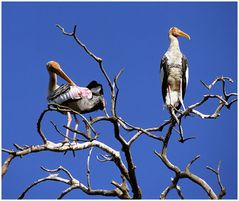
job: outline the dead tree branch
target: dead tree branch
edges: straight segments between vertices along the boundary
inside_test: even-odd
[[[172,184],[165,189],[161,194],[160,198],[165,199],[167,195],[170,191],[176,187],[178,180],[182,178],[186,178],[197,184],[204,189],[204,190],[208,195],[211,199],[221,199],[226,193],[225,187],[221,183],[219,172],[220,168],[220,162],[216,171],[208,166],[207,168],[216,174],[221,191],[218,196],[215,193],[208,183],[198,176],[190,172],[190,167],[195,161],[199,159],[200,156],[196,156],[191,162],[189,162],[184,171],[181,170],[175,165],[170,162],[167,156],[168,143],[170,139],[174,125],[175,126],[176,121],[171,120],[166,122],[169,126],[165,137],[163,142],[163,146],[161,151],[159,154],[156,150],[155,153],[162,161],[168,168],[176,174],[175,178],[172,180]],[[190,113],[195,114],[200,117],[204,119],[214,119],[219,117],[219,114],[222,108],[225,106],[230,109],[232,103],[238,100],[234,99],[231,103],[227,103],[231,97],[238,96],[234,93],[227,94],[225,87],[225,81],[233,82],[231,78],[225,77],[215,78],[211,85],[207,85],[203,82],[204,87],[205,85],[209,90],[217,83],[221,81],[223,83],[222,85],[223,97],[218,95],[205,95],[202,100],[188,107],[185,111],[181,112],[176,116],[180,121],[183,117],[187,117]],[[219,105],[212,114],[203,114],[195,109],[208,101],[210,99],[219,99]]]
[[[12,160],[13,159],[15,158],[15,155],[11,153],[9,153],[9,155],[5,162],[4,163],[2,167],[2,178],[6,173]]]
[[[160,197],[160,199],[166,199],[167,196],[169,192],[173,189],[175,189],[177,191],[178,195],[180,198],[180,199],[184,199],[184,197],[181,190],[180,186],[178,185],[177,184],[179,180],[179,176],[177,175],[173,178],[171,178],[171,184],[167,187],[166,188],[161,194]]]
[[[93,147],[97,147],[104,151],[112,156],[112,158],[116,165],[119,169],[121,173],[127,177],[128,177],[128,173],[127,169],[121,159],[120,154],[119,152],[115,150],[101,142],[96,140],[94,140],[90,142],[78,143],[72,143],[74,144],[68,143],[56,143],[49,141],[48,140],[46,144],[38,145],[34,145],[21,151],[11,151],[9,154],[9,158],[5,162],[6,166],[5,164],[2,169],[4,168],[4,172],[2,172],[2,174],[4,173],[5,174],[9,165],[9,164],[13,158],[18,157],[22,157],[28,154],[35,153],[43,151],[62,152],[69,151],[75,151],[87,149]]]
[[[225,197],[226,193],[226,189],[222,184],[220,176],[220,171],[221,161],[219,161],[218,165],[217,170],[214,169],[209,166],[206,167],[207,169],[211,171],[216,175],[219,187],[220,187],[220,192],[218,196],[218,199],[222,199],[224,195]]]
[[[64,183],[70,186],[60,194],[58,198],[59,199],[63,198],[63,197],[74,189],[79,189],[89,195],[95,195],[112,196],[116,196],[120,198],[122,193],[121,194],[115,189],[111,190],[107,190],[99,189],[94,190],[85,186],[85,185],[75,178],[72,175],[68,170],[63,167],[60,166],[59,168],[52,170],[47,169],[42,167],[43,170],[51,173],[58,172],[61,170],[65,172],[69,178],[70,179],[66,179],[58,176],[60,174],[51,174],[46,177],[39,179],[26,188],[22,194],[17,198],[19,199],[23,199],[28,191],[33,187],[45,181],[54,181]]]
[[[91,155],[93,148],[94,147],[91,147],[88,154],[86,166],[87,172],[86,173],[87,181],[87,185],[88,189],[91,189],[90,180],[90,161]]]

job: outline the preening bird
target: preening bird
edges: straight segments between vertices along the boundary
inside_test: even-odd
[[[183,101],[185,95],[186,89],[188,82],[188,63],[187,59],[180,50],[178,38],[180,36],[185,37],[190,40],[190,36],[176,27],[171,27],[168,34],[170,45],[167,51],[161,60],[160,69],[160,73],[162,92],[163,99],[166,106],[172,113],[175,109],[179,110],[182,104],[184,111],[185,107]]]
[[[91,81],[86,87],[80,87],[75,84],[66,74],[60,67],[59,63],[53,61],[49,61],[46,66],[49,74],[49,78],[48,95],[47,100],[48,98],[49,103],[56,103],[61,105],[66,106],[82,114],[92,112],[98,110],[98,109],[103,110],[105,107],[105,103],[103,95],[103,86],[95,81]],[[57,75],[69,83],[59,86],[57,83]],[[67,112],[68,119],[67,123],[67,127],[69,127],[72,120],[70,112]],[[68,139],[69,129],[66,130],[65,142],[69,141]],[[75,115],[74,116],[76,122],[75,129],[76,131],[78,127],[78,121]],[[76,135],[74,132],[74,142],[76,139]]]

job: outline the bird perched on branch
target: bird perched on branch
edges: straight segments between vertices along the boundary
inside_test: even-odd
[[[60,67],[59,63],[53,61],[49,61],[46,66],[49,74],[49,78],[48,95],[47,100],[48,98],[49,103],[56,103],[65,106],[82,114],[92,112],[98,110],[98,109],[103,110],[105,107],[105,103],[103,95],[103,86],[95,81],[91,81],[86,87],[80,87],[75,84],[66,74]],[[57,85],[57,75],[69,83],[59,86]],[[72,120],[70,112],[67,112],[68,119],[67,123],[67,127],[69,127]],[[68,137],[69,131],[67,128],[65,139],[65,143],[69,141]],[[76,131],[78,127],[78,121],[75,115],[74,116],[76,122],[75,129]],[[76,140],[76,135],[74,132],[74,140]]]
[[[164,102],[167,107],[171,113],[176,109],[177,112],[180,108],[182,104],[184,111],[185,107],[183,101],[185,95],[186,89],[188,82],[188,63],[187,59],[180,50],[178,38],[180,36],[185,37],[190,40],[190,36],[176,27],[171,27],[168,34],[170,45],[167,51],[161,60],[160,69],[160,74],[162,90],[162,94]]]

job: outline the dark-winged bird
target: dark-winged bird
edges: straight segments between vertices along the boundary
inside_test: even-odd
[[[105,103],[103,95],[103,90],[102,85],[95,81],[91,81],[86,87],[80,87],[75,84],[66,74],[61,68],[59,64],[55,61],[51,61],[46,64],[49,74],[49,78],[48,95],[47,100],[48,98],[49,103],[56,103],[61,105],[66,106],[82,114],[92,112],[98,110],[98,109],[103,110],[105,107]],[[57,74],[66,81],[69,83],[60,86],[57,85]],[[70,127],[71,120],[72,120],[70,112],[67,112],[68,118],[67,127]],[[66,134],[65,141],[68,142],[68,137],[69,131],[67,128]],[[78,121],[75,115],[74,116],[76,121],[75,130],[77,130],[78,126]],[[76,135],[74,132],[74,140],[76,140]]]
[[[166,106],[170,112],[174,112],[174,109],[179,110],[182,104],[184,111],[185,109],[183,102],[188,82],[188,64],[187,59],[180,50],[178,38],[180,36],[186,37],[186,38],[190,39],[190,36],[176,27],[171,27],[168,34],[170,45],[167,51],[161,60],[160,69],[160,73],[162,92],[163,99]]]

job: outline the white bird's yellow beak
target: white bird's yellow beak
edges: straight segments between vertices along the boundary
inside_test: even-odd
[[[177,37],[178,36],[180,36],[185,37],[190,40],[190,36],[189,35],[178,28],[176,27],[174,27],[172,31],[172,34]]]

